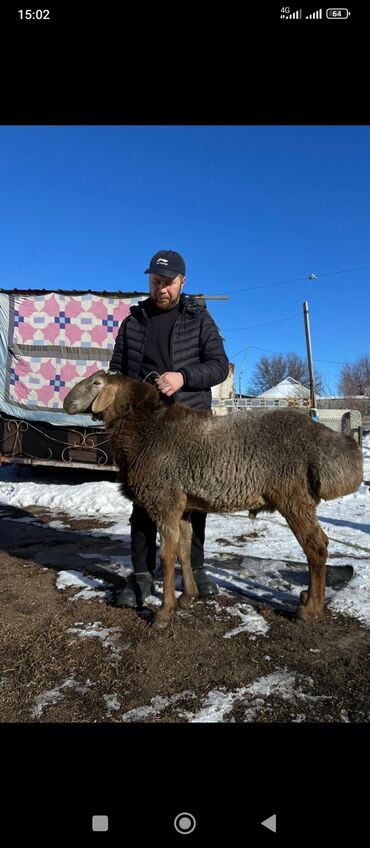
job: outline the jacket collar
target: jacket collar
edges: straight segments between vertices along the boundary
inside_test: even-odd
[[[194,312],[200,308],[199,304],[190,296],[188,296],[181,294],[179,304],[179,310],[181,314],[188,312]],[[148,319],[147,314],[145,308],[145,304],[149,302],[151,298],[148,298],[135,305],[130,307],[131,314],[139,320],[147,321]]]

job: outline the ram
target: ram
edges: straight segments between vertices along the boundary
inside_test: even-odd
[[[156,614],[153,623],[154,628],[165,628],[176,607],[175,582],[175,562],[177,557],[182,567],[184,590],[177,602],[180,607],[187,607],[198,594],[190,563],[191,527],[188,514],[191,509],[214,513],[250,510],[254,512],[278,510],[287,522],[306,555],[309,568],[309,589],[301,593],[297,616],[301,620],[314,620],[324,609],[326,564],[328,540],[316,517],[316,507],[320,501],[334,499],[355,491],[362,481],[362,452],[353,437],[335,433],[298,410],[279,409],[258,415],[243,413],[222,417],[212,416],[209,411],[198,411],[177,403],[168,406],[156,387],[121,375],[99,371],[74,386],[64,400],[63,409],[70,414],[89,412],[104,420],[110,439],[123,495],[142,506],[157,525],[161,541],[160,551],[164,580],[163,604]]]

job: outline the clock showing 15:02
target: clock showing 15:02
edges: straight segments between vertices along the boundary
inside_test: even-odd
[[[50,20],[50,10],[46,9],[45,10],[37,9],[33,10],[29,9],[27,10],[18,10],[17,14],[19,15],[19,20]]]

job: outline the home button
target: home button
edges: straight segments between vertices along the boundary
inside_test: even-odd
[[[190,833],[194,832],[196,825],[196,820],[194,816],[190,813],[186,812],[182,812],[175,817],[174,822],[174,826],[177,832],[184,835]]]

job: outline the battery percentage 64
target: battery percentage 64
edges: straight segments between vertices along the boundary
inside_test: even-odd
[[[326,17],[329,19],[346,19],[349,17],[350,13],[349,9],[343,8],[330,8],[326,10]]]

